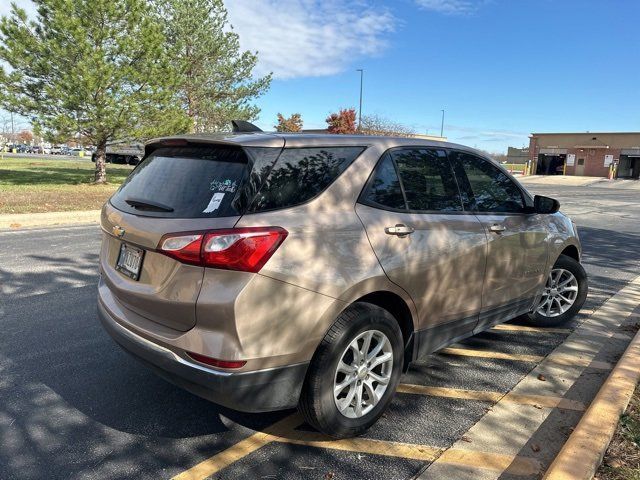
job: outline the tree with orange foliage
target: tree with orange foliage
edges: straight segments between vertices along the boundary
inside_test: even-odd
[[[27,130],[22,130],[18,135],[18,139],[23,143],[30,143],[33,139],[33,135],[31,131]]]
[[[328,129],[329,133],[340,134],[352,134],[356,133],[356,112],[354,108],[342,109],[337,113],[333,113],[327,117],[326,121],[328,125]]]
[[[277,124],[275,127],[277,132],[300,132],[302,128],[303,124],[302,118],[300,113],[296,113],[292,114],[289,118],[284,117],[281,113],[277,113]]]

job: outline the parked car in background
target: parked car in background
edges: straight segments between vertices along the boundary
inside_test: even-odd
[[[382,415],[394,395],[402,373],[412,361],[523,314],[537,326],[555,326],[573,319],[587,297],[587,276],[580,262],[581,248],[575,224],[560,212],[557,200],[528,193],[504,168],[474,149],[450,143],[417,139],[363,136],[247,133],[162,138],[148,142],[141,167],[134,170],[103,208],[98,311],[104,327],[121,346],[172,382],[208,399],[234,409],[257,412],[298,407],[309,424],[334,438],[360,435]]]
[[[62,147],[58,145],[53,145],[50,150],[50,153],[54,155],[61,155],[62,153]]]
[[[70,150],[69,155],[75,156],[90,157],[92,153],[90,151],[83,147],[75,147]]]
[[[30,147],[29,152],[29,153],[36,154],[43,154],[43,149],[41,146],[38,145]]]
[[[138,165],[144,154],[144,147],[142,143],[136,142],[117,141],[108,144],[106,150],[105,159],[107,163],[121,164]],[[95,150],[92,156],[92,161],[95,162]]]

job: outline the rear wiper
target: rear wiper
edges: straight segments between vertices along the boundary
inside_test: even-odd
[[[124,201],[131,206],[137,209],[146,210],[168,212],[172,212],[175,210],[173,208],[166,205],[148,200],[144,200],[135,198],[128,198]]]

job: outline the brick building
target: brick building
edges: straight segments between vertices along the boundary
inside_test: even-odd
[[[529,156],[532,166],[531,170],[532,174],[547,175],[559,174],[602,177],[607,177],[611,164],[617,165],[617,177],[638,179],[640,175],[640,132],[592,133],[532,133],[530,137]]]

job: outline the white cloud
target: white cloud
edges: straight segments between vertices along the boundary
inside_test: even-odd
[[[429,10],[448,15],[459,15],[472,13],[480,7],[485,2],[481,0],[416,0],[416,4],[423,9]]]
[[[254,0],[227,0],[225,4],[235,31],[239,34],[242,48],[258,52],[259,64],[256,70],[257,75],[273,72],[275,78],[311,77],[332,75],[344,70],[357,58],[375,56],[386,48],[386,34],[394,30],[396,20],[387,9],[374,7],[366,1],[358,0],[349,2],[337,0],[265,0],[258,2]]]
[[[34,4],[29,0],[13,0],[18,6],[18,7],[22,8],[26,11],[29,16],[33,17],[36,13],[36,9]],[[0,1],[0,16],[3,16],[9,14],[11,10],[11,1],[7,0],[2,0],[4,1]]]
[[[229,13],[229,19],[240,38],[241,48],[259,52],[259,63],[255,72],[259,76],[273,71],[275,78],[316,77],[336,74],[349,67],[355,59],[379,55],[387,47],[386,35],[393,31],[397,22],[394,16],[385,7],[373,7],[371,0],[226,0],[225,5]],[[31,0],[14,0],[31,16],[35,16],[35,8]],[[0,0],[0,16],[10,12],[10,1]]]

